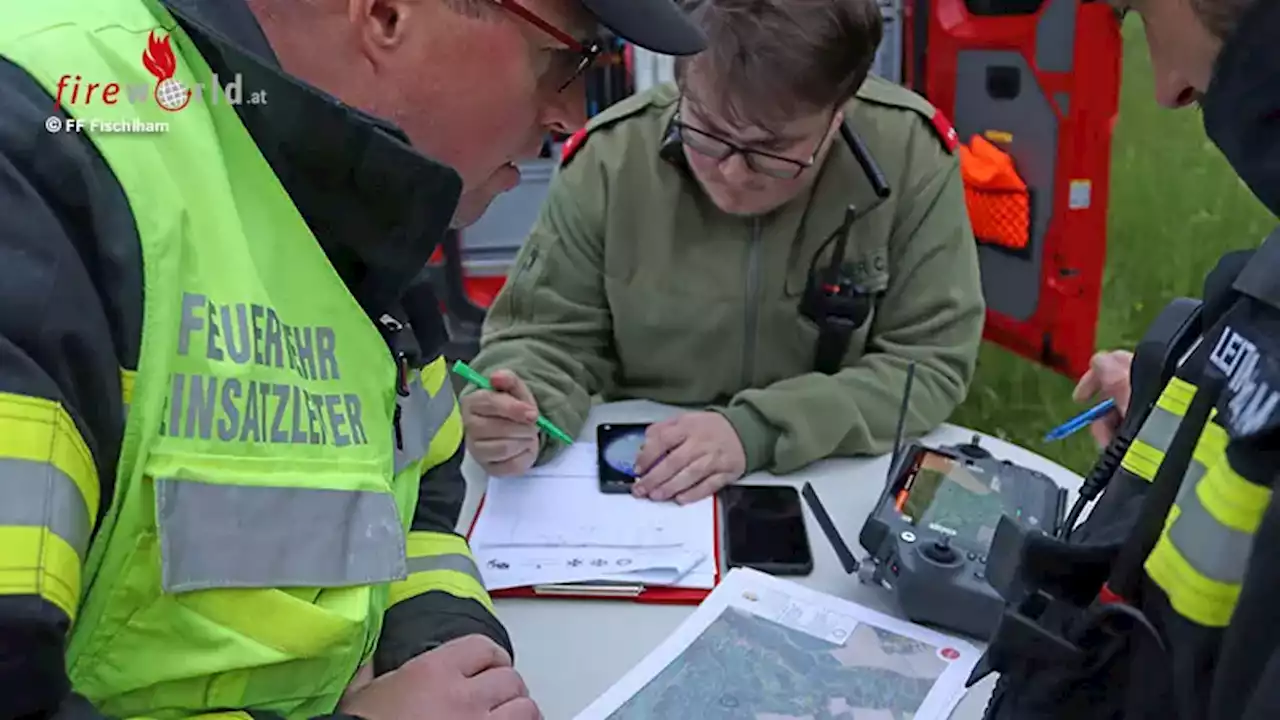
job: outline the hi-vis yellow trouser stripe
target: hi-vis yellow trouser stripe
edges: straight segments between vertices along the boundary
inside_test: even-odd
[[[81,590],[81,569],[100,501],[98,478],[92,456],[67,412],[58,402],[0,392],[0,595],[37,595],[60,607],[72,620],[75,616]]]
[[[1211,422],[1206,424],[1183,480],[1175,505],[1171,509],[1161,536],[1145,564],[1146,573],[1166,593],[1174,610],[1191,621],[1207,627],[1222,628],[1228,626],[1237,603],[1253,545],[1254,536],[1272,496],[1272,489],[1248,482],[1231,469],[1226,456],[1227,433],[1219,426]]]
[[[1122,461],[1121,467],[1148,482],[1152,481],[1168,449],[1170,442],[1196,391],[1196,387],[1190,383],[1175,377],[1166,386],[1147,420],[1143,424],[1138,435],[1131,444]]]
[[[480,573],[475,564],[466,541],[461,537],[452,533],[420,532],[408,533],[408,578],[392,583],[390,590],[390,604],[394,604],[431,591],[442,591],[459,598],[476,600],[493,613],[492,602],[483,585]]]

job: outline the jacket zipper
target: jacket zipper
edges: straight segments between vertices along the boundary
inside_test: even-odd
[[[404,442],[402,424],[402,414],[400,398],[406,397],[410,394],[408,386],[408,362],[406,356],[401,352],[395,353],[397,371],[396,382],[396,389],[397,395],[393,415],[393,425],[395,436],[396,450],[404,450]]]
[[[744,344],[741,385],[742,390],[751,387],[754,374],[754,357],[760,287],[759,269],[760,239],[760,218],[753,218],[748,252]]]

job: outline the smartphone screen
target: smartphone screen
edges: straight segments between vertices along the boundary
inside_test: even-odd
[[[602,493],[630,493],[637,476],[635,467],[637,457],[643,444],[648,423],[637,424],[600,424],[597,429],[597,459],[600,489]]]
[[[748,567],[776,575],[807,575],[812,572],[813,562],[804,522],[800,495],[795,488],[788,486],[759,486],[731,485],[720,492],[720,499],[725,519],[726,557],[729,567]]]

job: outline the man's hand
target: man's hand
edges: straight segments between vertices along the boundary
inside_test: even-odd
[[[538,412],[536,401],[525,383],[511,371],[499,370],[489,377],[493,390],[480,390],[463,396],[460,405],[467,449],[490,476],[508,476],[522,474],[534,465],[539,451],[539,433],[536,423]]]
[[[1092,358],[1090,368],[1081,379],[1075,389],[1072,397],[1078,402],[1095,401],[1101,399],[1113,399],[1117,408],[1093,423],[1089,430],[1099,447],[1104,447],[1110,443],[1122,421],[1130,400],[1131,385],[1130,376],[1133,353],[1126,351],[1097,352]]]
[[[644,444],[637,458],[636,469],[641,475],[633,487],[633,495],[660,501],[675,499],[678,504],[691,503],[709,496],[742,476],[746,464],[745,451],[734,429],[727,419],[714,411],[688,413],[650,426],[647,430]]]
[[[450,642],[411,660],[398,669],[379,677],[342,701],[340,711],[369,720],[422,720],[444,718],[451,720],[538,720],[542,717],[535,703],[529,698],[526,686],[514,669],[509,654],[486,636],[470,635]]]

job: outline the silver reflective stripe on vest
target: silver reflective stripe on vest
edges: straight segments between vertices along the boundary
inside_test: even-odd
[[[1198,573],[1207,579],[1227,584],[1238,585],[1243,582],[1253,543],[1253,534],[1237,530],[1219,522],[1204,506],[1195,490],[1206,472],[1199,462],[1193,462],[1184,479],[1177,503],[1180,511],[1168,531],[1169,540],[1190,566]],[[1193,469],[1199,467],[1199,474],[1192,475]]]
[[[401,413],[399,442],[395,455],[395,472],[398,474],[427,455],[432,441],[452,412],[455,402],[452,386],[447,377],[440,390],[433,396],[427,392],[419,378],[409,383],[410,391],[408,396],[397,398]]]
[[[1198,485],[1206,473],[1206,467],[1199,461],[1192,458],[1185,472],[1174,503],[1180,507],[1184,506],[1189,502],[1198,504],[1199,500],[1193,497]]]
[[[45,527],[72,547],[83,561],[91,530],[91,521],[86,504],[79,488],[72,479],[55,466],[49,463],[3,457],[0,461],[0,526],[32,526]]]
[[[408,570],[410,574],[424,572],[442,570],[450,570],[467,574],[478,582],[484,584],[479,571],[472,558],[465,555],[453,553],[444,555],[416,557],[408,558]]]
[[[407,575],[404,534],[394,496],[382,493],[304,488],[212,484],[186,480],[159,479],[155,482],[158,520],[162,554],[162,585],[168,593],[214,588],[333,587],[382,583],[402,579]]]
[[[1181,417],[1163,408],[1157,406],[1152,408],[1151,412],[1143,423],[1136,439],[1163,453],[1167,452],[1173,437],[1181,421]]]

